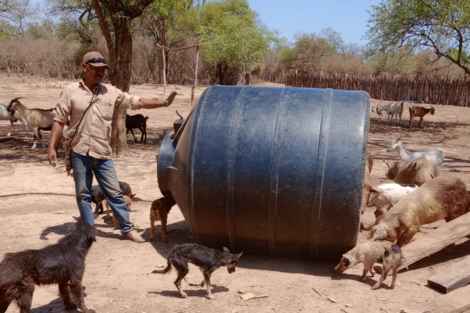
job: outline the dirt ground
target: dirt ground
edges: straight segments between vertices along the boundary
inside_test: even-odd
[[[428,278],[470,255],[470,240],[462,238],[452,253],[440,252],[417,263],[399,273],[396,289],[389,289],[390,278],[376,291],[370,290],[379,277],[368,278],[364,283],[358,281],[362,271],[362,264],[339,275],[334,270],[335,262],[324,262],[245,255],[241,258],[236,273],[229,275],[225,269],[218,270],[212,275],[214,301],[204,298],[205,288],[191,287],[183,283],[188,299],[180,298],[174,285],[175,272],[165,275],[148,274],[153,270],[166,264],[165,259],[173,245],[194,241],[179,209],[176,205],[169,215],[168,229],[169,243],[164,245],[159,236],[152,242],[139,244],[121,239],[119,231],[113,229],[112,221],[104,220],[102,214],[96,221],[98,236],[87,257],[84,280],[87,296],[85,300],[88,307],[100,312],[134,312],[139,313],[162,312],[228,312],[403,312],[448,312],[469,303],[470,285],[445,295],[426,286]],[[28,137],[22,123],[15,123],[11,138],[6,137],[10,127],[8,121],[0,121],[0,226],[1,231],[0,256],[8,252],[40,248],[57,242],[79,215],[74,196],[73,178],[66,176],[62,161],[55,169],[48,164],[46,148],[32,149],[32,133]],[[442,173],[458,176],[470,187],[469,139],[470,133],[470,110],[465,108],[435,105],[436,115],[426,115],[421,128],[408,129],[407,124],[409,118],[407,104],[400,127],[386,124],[386,118],[371,113],[369,143],[375,162],[372,171],[372,183],[377,184],[387,181],[385,177],[386,166],[380,159],[397,160],[398,154],[385,152],[391,140],[400,137],[409,149],[418,150],[442,149],[446,156]],[[178,95],[172,107],[138,112],[148,116],[148,144],[135,143],[129,133],[130,155],[115,160],[119,179],[129,183],[137,196],[132,206],[131,219],[144,238],[148,239],[150,232],[149,213],[150,203],[161,195],[157,182],[156,159],[163,137],[172,130],[173,121],[178,118],[175,109],[185,117],[191,108],[189,87],[171,85],[166,88],[166,94],[176,90]],[[32,77],[7,77],[0,74],[0,101],[8,102],[15,97],[27,97],[23,102],[30,107],[52,108],[58,100],[61,89],[70,82],[48,80]],[[65,312],[58,297],[57,285],[36,287],[31,312]],[[130,92],[149,97],[163,98],[163,85],[133,85]],[[202,276],[198,269],[191,265],[188,281],[200,282]],[[240,292],[250,292],[264,297],[242,301]],[[366,222],[373,221],[373,209],[369,208],[363,217]],[[427,224],[417,236],[422,236],[434,230]],[[206,87],[197,87],[196,96],[200,95]],[[7,312],[19,312],[13,304]],[[360,241],[365,241],[366,233],[360,232]],[[46,146],[50,135],[44,132]],[[371,100],[374,107],[382,101]]]

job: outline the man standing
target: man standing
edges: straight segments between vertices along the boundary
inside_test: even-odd
[[[167,107],[172,103],[177,93],[173,91],[163,103],[156,100],[134,96],[120,90],[112,86],[103,86],[101,82],[109,66],[101,54],[97,52],[89,52],[84,55],[82,62],[83,79],[79,82],[66,86],[56,107],[48,151],[48,159],[50,164],[55,167],[57,160],[57,154],[54,148],[61,137],[64,125],[70,120],[68,137],[73,139],[70,144],[73,150],[71,156],[76,193],[76,198],[82,220],[94,226],[94,218],[91,206],[91,195],[92,183],[94,174],[119,224],[124,238],[140,243],[145,241],[137,232],[129,219],[129,213],[120,188],[112,157],[112,150],[109,143],[112,129],[111,123],[114,110],[118,108],[137,110],[141,108],[148,109]]]

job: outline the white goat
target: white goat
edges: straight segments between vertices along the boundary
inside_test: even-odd
[[[40,130],[51,130],[53,122],[54,115],[53,114],[54,109],[45,110],[43,109],[27,109],[18,99],[20,98],[16,98],[11,100],[10,104],[7,109],[9,111],[18,110],[21,116],[25,118],[29,126],[33,127],[34,133],[34,142],[32,148],[36,148],[36,138],[40,138],[42,142],[42,146],[44,149],[45,145]]]
[[[392,141],[391,145],[387,148],[387,152],[389,152],[399,149],[398,153],[399,153],[401,159],[405,161],[411,161],[416,159],[423,158],[427,160],[434,166],[435,172],[435,178],[439,175],[445,156],[443,151],[439,149],[432,150],[428,151],[420,152],[409,150],[406,149],[402,142],[398,139]]]
[[[7,137],[10,137],[13,129],[13,124],[19,120],[22,122],[25,127],[27,132],[27,135],[29,135],[29,130],[27,125],[27,121],[21,116],[19,112],[15,110],[13,113],[13,117],[12,114],[7,109],[9,105],[8,103],[4,103],[0,104],[0,120],[9,120],[10,122],[10,130],[8,134],[7,133]]]
[[[392,102],[388,104],[381,106],[377,106],[377,107],[376,111],[378,115],[382,116],[382,112],[385,110],[387,113],[387,123],[392,123],[393,121],[394,115],[396,120],[394,124],[400,124],[402,116],[404,104],[403,100],[398,102]]]
[[[376,206],[375,216],[377,217],[385,213],[392,208],[392,206],[398,202],[402,198],[417,189],[419,185],[411,185],[403,186],[399,184],[393,183],[387,183],[380,185],[371,191],[370,197],[369,201],[368,206]]]

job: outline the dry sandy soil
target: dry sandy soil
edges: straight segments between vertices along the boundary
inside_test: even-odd
[[[96,221],[98,236],[87,257],[84,281],[87,293],[86,304],[98,312],[134,312],[138,313],[163,312],[361,312],[443,312],[464,306],[470,302],[468,286],[444,295],[426,286],[428,278],[465,258],[470,252],[470,243],[465,237],[451,253],[440,252],[413,265],[398,274],[398,284],[394,290],[389,288],[390,278],[375,292],[370,287],[378,280],[378,275],[363,282],[358,281],[362,271],[362,264],[341,274],[334,272],[335,262],[324,262],[245,255],[241,258],[236,273],[229,275],[225,269],[217,270],[212,277],[214,301],[203,298],[207,290],[182,283],[189,298],[180,298],[174,285],[175,272],[165,275],[148,275],[151,271],[166,264],[165,259],[173,245],[194,241],[179,209],[175,206],[169,216],[169,244],[163,244],[159,236],[152,242],[138,244],[121,239],[119,231],[113,229],[112,221],[104,220],[102,214]],[[62,161],[56,169],[48,165],[45,148],[32,149],[32,135],[26,136],[25,128],[19,123],[15,125],[11,139],[6,137],[9,130],[9,122],[0,120],[0,227],[1,231],[0,256],[8,252],[40,248],[56,242],[79,217],[74,196],[74,185],[71,177],[66,177]],[[371,113],[369,145],[375,159],[371,181],[376,184],[386,181],[385,174],[386,166],[380,159],[397,160],[399,156],[385,152],[391,140],[400,137],[410,149],[427,150],[439,147],[445,151],[446,157],[442,173],[458,176],[470,187],[470,171],[468,138],[470,134],[470,109],[436,105],[436,115],[426,115],[422,128],[407,129],[408,109],[403,115],[402,126],[386,125],[386,118]],[[175,108],[185,117],[191,108],[189,87],[169,85],[166,92],[177,91],[178,95],[172,107],[138,112],[148,116],[148,144],[134,143],[129,133],[130,155],[115,160],[119,179],[129,183],[137,194],[130,217],[140,233],[148,239],[150,232],[149,213],[150,203],[161,195],[157,182],[156,158],[163,136],[172,131],[172,123],[176,119]],[[58,100],[61,88],[70,82],[60,82],[31,77],[12,77],[0,76],[0,97],[4,103],[15,97],[26,96],[24,103],[31,107],[52,108]],[[31,312],[64,312],[56,286],[36,287]],[[131,92],[145,96],[163,98],[163,86],[131,86]],[[202,276],[198,269],[191,265],[188,281],[200,282]],[[266,297],[242,301],[238,291],[251,292]],[[363,217],[366,222],[373,221],[373,209],[369,208]],[[434,230],[427,224],[418,235],[422,236]],[[361,232],[359,241],[364,241],[367,233]],[[13,304],[7,312],[19,312]],[[205,88],[200,86],[196,91],[197,97]],[[374,107],[382,101],[371,100]],[[46,145],[50,135],[45,131]]]

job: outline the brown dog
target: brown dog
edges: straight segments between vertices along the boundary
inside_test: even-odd
[[[150,236],[150,240],[153,240],[155,236],[155,230],[154,226],[156,221],[161,221],[161,233],[162,241],[166,243],[167,241],[166,229],[167,223],[167,216],[171,209],[176,203],[175,199],[171,197],[162,197],[152,202],[150,210],[151,232]]]
[[[85,258],[88,251],[95,239],[95,228],[86,222],[78,221],[73,227],[69,233],[55,244],[38,250],[26,250],[14,253],[7,253],[0,263],[0,313],[6,312],[11,302],[16,301],[21,313],[30,312],[35,284],[40,285],[59,284],[59,294],[66,309],[80,308],[84,313],[94,313],[95,311],[86,307],[84,303],[82,281],[85,268]]]
[[[132,201],[131,197],[130,197],[126,195],[123,196],[127,206],[128,211],[130,212],[132,211],[131,208]],[[112,212],[110,209],[110,206],[107,200],[106,199],[107,216],[106,218],[109,219],[111,218],[110,214],[110,210]],[[119,229],[120,227],[118,222],[113,213],[112,219],[113,218],[115,229]]]

